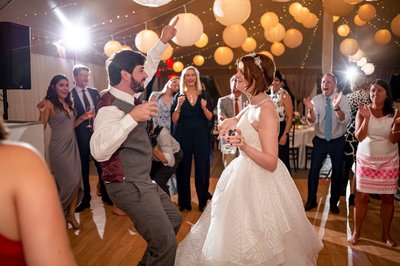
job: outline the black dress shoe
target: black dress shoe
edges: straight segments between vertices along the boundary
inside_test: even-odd
[[[84,203],[82,202],[75,210],[75,212],[81,212],[88,208],[90,208],[90,203]]]
[[[333,214],[339,214],[340,212],[340,211],[339,207],[335,205],[331,205],[330,208],[330,212]]]
[[[355,204],[355,195],[354,194],[350,194],[348,200],[349,206],[354,206]]]
[[[183,212],[187,211],[191,211],[192,209],[192,207],[190,206],[188,207],[179,207],[179,211]]]
[[[310,211],[312,209],[317,207],[317,203],[315,202],[307,202],[304,206],[305,211]]]

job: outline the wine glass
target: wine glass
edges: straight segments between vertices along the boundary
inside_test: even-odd
[[[89,128],[93,128],[93,119],[95,112],[95,107],[92,105],[86,107],[86,115],[87,115],[89,119],[88,120],[88,125],[85,127]]]

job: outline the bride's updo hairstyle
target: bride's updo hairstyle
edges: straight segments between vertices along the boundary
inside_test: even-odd
[[[237,67],[240,72],[242,72],[246,80],[249,82],[248,87],[251,87],[254,83],[254,90],[249,93],[253,96],[263,92],[267,90],[274,80],[275,66],[274,62],[268,56],[261,54],[252,53],[242,57],[237,60]]]

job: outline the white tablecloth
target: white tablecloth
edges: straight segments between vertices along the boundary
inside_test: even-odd
[[[300,128],[296,128],[294,132],[295,132],[294,141],[294,146],[298,145],[299,147],[299,157],[298,166],[301,170],[302,169],[306,167],[305,162],[306,160],[306,144],[309,143],[312,145],[312,140],[314,136],[314,128],[312,127],[304,126],[300,126]],[[292,129],[291,133],[291,135],[293,131]],[[308,164],[307,168],[309,168]],[[293,165],[290,166],[293,167]],[[292,165],[292,160],[291,163]]]

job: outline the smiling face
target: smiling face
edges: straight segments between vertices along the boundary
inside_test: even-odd
[[[74,76],[75,82],[76,82],[76,86],[81,87],[79,88],[84,88],[88,86],[89,78],[89,71],[83,69],[81,70],[80,70],[78,74]]]
[[[378,84],[373,84],[370,89],[370,98],[373,104],[383,105],[385,100],[387,97],[387,93],[385,89],[381,86]]]
[[[184,77],[184,82],[186,86],[187,87],[196,87],[197,77],[196,73],[194,69],[189,69],[185,72]]]
[[[132,90],[132,91],[136,93],[144,91],[144,84],[145,80],[148,76],[144,69],[144,66],[142,65],[137,65],[133,70],[131,74],[131,78],[130,87]]]
[[[238,70],[238,71],[235,76],[236,76],[236,86],[237,90],[244,92],[246,92],[248,84],[247,80],[246,80],[244,75],[242,71],[240,70]]]
[[[335,89],[336,85],[336,83],[334,77],[325,74],[322,79],[321,82],[321,89],[323,94],[328,97],[332,95]]]
[[[281,85],[281,80],[279,80],[279,79],[275,77],[272,83],[271,87],[274,92],[278,91],[282,86],[281,87],[282,83]]]
[[[65,79],[61,79],[56,83],[55,88],[54,88],[56,92],[59,99],[61,100],[65,100],[69,92],[69,81]]]
[[[175,79],[171,80],[171,81],[169,85],[169,87],[173,92],[174,93],[178,92],[179,90],[180,79]]]

